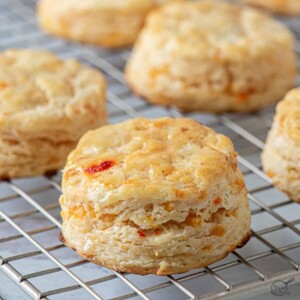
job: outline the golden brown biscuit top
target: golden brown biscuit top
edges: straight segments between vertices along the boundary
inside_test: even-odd
[[[0,53],[0,133],[11,133],[15,131],[22,131],[24,134],[53,129],[62,130],[66,129],[73,124],[72,118],[79,114],[83,109],[92,109],[100,104],[99,98],[103,97],[105,87],[105,83],[101,74],[95,70],[84,66],[74,60],[69,60],[63,61],[51,53],[44,51],[22,50],[11,50]]]
[[[271,48],[275,49],[279,45],[283,45],[289,48],[293,48],[293,39],[291,34],[287,28],[272,19],[267,15],[251,8],[243,7],[215,0],[192,1],[194,2],[173,3],[166,5],[160,9],[152,12],[148,18],[140,40],[154,44],[157,48],[162,49],[170,54],[177,55],[182,57],[199,58],[208,56],[217,59],[227,57],[238,60],[247,55],[265,55]]]
[[[91,201],[100,207],[106,206],[122,200],[139,199],[143,201],[174,201],[178,200],[187,201],[200,201],[205,197],[208,190],[218,190],[220,182],[235,186],[238,177],[236,156],[231,141],[223,135],[219,134],[195,121],[183,118],[176,119],[166,118],[152,120],[137,118],[120,124],[107,126],[88,132],[80,141],[76,149],[69,155],[63,176],[63,191],[65,200],[74,202]]]
[[[275,120],[279,127],[281,134],[293,140],[300,146],[300,88],[297,88],[290,91],[281,102],[277,105],[276,112]]]

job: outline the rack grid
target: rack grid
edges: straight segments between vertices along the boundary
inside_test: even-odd
[[[269,289],[273,281],[300,277],[300,207],[274,188],[269,179],[261,169],[260,155],[266,135],[271,125],[275,107],[267,107],[255,113],[214,115],[199,113],[189,113],[184,115],[199,121],[230,137],[239,153],[239,164],[245,178],[249,191],[249,198],[252,214],[252,237],[246,246],[235,251],[223,260],[208,267],[183,274],[163,277],[151,276],[140,276],[115,272],[92,264],[82,259],[58,240],[61,224],[57,199],[60,192],[60,174],[0,182],[0,270],[16,283],[33,299],[209,299],[216,299],[222,297],[251,297],[254,289]],[[47,36],[38,29],[35,13],[36,0],[0,0],[0,51],[9,48],[41,48],[51,50],[63,58],[74,57],[100,70],[105,74],[108,84],[108,104],[110,123],[116,123],[135,116],[154,117],[171,116],[175,117],[183,115],[174,108],[169,109],[148,104],[131,93],[125,83],[122,70],[131,50],[111,51],[65,41]],[[296,52],[300,55],[300,18],[281,18],[294,32],[296,39]]]

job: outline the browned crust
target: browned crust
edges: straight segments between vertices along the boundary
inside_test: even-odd
[[[83,252],[78,251],[69,245],[61,231],[59,235],[59,240],[67,246],[77,252],[77,254],[85,259],[90,261],[100,266],[105,267],[118,272],[131,273],[141,275],[147,275],[151,274],[161,276],[163,276],[175,274],[184,273],[192,269],[196,269],[206,267],[211,264],[223,259],[230,253],[234,251],[235,249],[243,247],[250,239],[251,235],[251,231],[248,231],[244,237],[242,238],[241,242],[231,249],[224,254],[207,261],[205,264],[196,264],[192,266],[185,266],[181,268],[168,268],[161,270],[159,266],[154,268],[148,268],[148,269],[132,266],[126,268],[115,265],[109,264],[101,260],[94,259],[95,256],[87,255]]]
[[[61,243],[66,244],[66,241],[62,233],[63,232],[60,232],[58,237],[60,242],[63,242]]]
[[[252,235],[252,231],[250,230],[249,230],[246,235],[245,235],[241,241],[238,245],[237,248],[241,248],[247,244],[250,239]]]
[[[48,170],[43,174],[48,177],[55,176],[57,174],[58,170],[58,169],[55,170],[51,169],[53,170]]]

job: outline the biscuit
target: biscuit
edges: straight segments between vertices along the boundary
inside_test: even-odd
[[[38,17],[40,25],[43,29],[51,34],[77,41],[108,47],[118,47],[131,45],[135,40],[144,22],[145,18],[149,11],[157,6],[175,0],[114,0],[110,1],[106,0],[86,0],[82,1],[66,0],[40,0],[38,6]]]
[[[300,87],[289,92],[281,102],[277,105],[276,112],[271,129],[268,135],[265,147],[262,156],[263,167],[266,173],[271,177],[274,184],[277,187],[282,191],[289,195],[289,197],[295,201],[300,203]]]
[[[59,169],[64,165],[68,154],[76,145],[80,137],[88,130],[98,127],[106,122],[105,82],[100,72],[87,67],[74,60],[63,61],[51,53],[45,51],[23,50],[10,50],[0,53],[0,178],[9,178],[38,175]]]
[[[291,33],[287,28],[273,20],[268,16],[252,8],[245,8],[219,1],[200,1],[168,4],[150,14],[133,50],[125,71],[128,84],[136,94],[141,96],[153,103],[169,106],[175,106],[186,111],[205,111],[221,113],[227,111],[252,111],[280,99],[289,89],[295,85],[296,77],[296,58],[293,48],[294,41]]]
[[[139,118],[115,125],[106,126],[90,132],[83,136],[77,147],[69,156],[63,174],[61,204],[63,221],[62,232],[64,242],[81,256],[95,263],[118,271],[135,273],[164,275],[183,272],[196,268],[203,267],[223,258],[237,247],[243,245],[249,237],[250,213],[244,181],[237,165],[236,154],[230,139],[192,120],[183,118],[176,119],[166,118],[152,120]]]
[[[262,7],[262,8],[266,8],[271,10],[277,13],[291,15],[299,15],[300,13],[300,1],[298,0],[243,0],[244,2]]]

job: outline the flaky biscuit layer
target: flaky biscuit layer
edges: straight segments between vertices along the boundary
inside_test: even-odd
[[[115,125],[106,126],[88,133],[82,138],[77,147],[69,156],[63,175],[63,194],[60,200],[63,220],[63,234],[66,244],[91,261],[117,270],[145,274],[152,273],[160,275],[182,272],[206,265],[224,257],[231,251],[243,243],[249,234],[250,214],[244,180],[237,166],[236,154],[229,139],[190,119],[177,119],[165,118],[153,120],[139,118]]]
[[[28,140],[30,141],[22,140],[9,140],[0,138],[0,179],[6,179],[47,174],[52,174],[64,166],[67,156],[76,146],[76,142],[69,141],[56,143],[50,140],[40,139]]]

